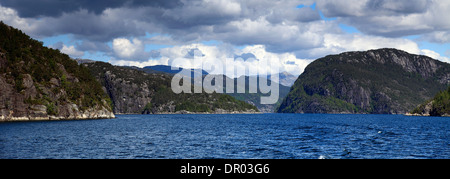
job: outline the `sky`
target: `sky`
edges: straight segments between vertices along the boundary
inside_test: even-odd
[[[48,47],[60,50],[73,58],[88,59],[107,62],[117,65],[142,67],[156,65],[168,65],[176,59],[191,60],[196,57],[209,61],[231,58],[252,62],[262,60],[275,61],[280,64],[280,71],[286,71],[295,75],[301,74],[309,63],[324,56],[349,51],[361,51],[382,48],[395,48],[415,54],[426,55],[445,62],[450,62],[450,0],[239,0],[104,0],[0,0],[0,20],[9,25],[20,29],[32,37],[43,42]],[[197,67],[192,64],[178,64],[184,67]],[[232,65],[240,65],[242,61],[238,61]]]

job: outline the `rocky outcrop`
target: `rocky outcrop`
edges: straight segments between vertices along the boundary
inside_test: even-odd
[[[449,85],[450,69],[450,64],[438,61],[425,56],[410,54],[401,50],[391,49],[381,49],[362,52],[348,52],[337,55],[331,55],[317,60],[310,64],[296,82],[287,97],[283,102],[277,112],[296,113],[361,113],[384,114],[403,114],[410,111],[416,106],[429,99],[439,91],[444,89]]]
[[[172,76],[168,74],[158,73],[147,73],[141,70],[134,68],[114,66],[110,64],[101,62],[94,63],[86,63],[82,65],[89,68],[91,72],[103,86],[104,91],[108,94],[112,101],[113,109],[116,114],[203,114],[248,113],[254,113],[259,112],[257,108],[242,101],[239,101],[230,96],[221,94],[209,94],[205,93],[197,94],[176,94],[172,92],[171,85]]]
[[[35,83],[30,75],[25,74],[22,82],[24,87],[22,91],[18,92],[14,89],[14,85],[8,83],[8,81],[4,75],[0,75],[0,101],[0,121],[24,121],[47,120],[62,120],[85,119],[99,119],[114,118],[115,116],[111,110],[102,105],[81,110],[79,106],[71,102],[67,102],[63,103],[57,102],[66,91],[60,91],[55,94],[52,89]],[[44,98],[44,94],[47,102],[44,102],[35,99]],[[36,88],[37,85],[42,93],[40,93]],[[48,102],[49,101],[56,101],[54,102]]]
[[[450,115],[450,86],[447,90],[441,91],[434,96],[434,98],[420,105],[414,109],[411,113],[407,113],[407,115],[428,116],[442,116],[449,117]]]
[[[78,65],[76,61],[70,59],[67,55],[63,54],[58,51],[44,47],[42,43],[32,39],[24,33],[1,22],[0,23],[0,122],[9,121],[52,120],[85,119],[111,118],[115,117],[111,109],[110,101],[106,94],[101,90],[101,86],[89,72],[87,69],[82,66]]]
[[[114,108],[113,109],[116,114],[132,114],[141,113],[144,108],[147,104],[151,102],[151,94],[154,94],[149,89],[148,84],[144,82],[142,83],[133,83],[132,80],[128,80],[124,78],[119,77],[110,71],[106,71],[102,80],[103,80],[105,92],[108,93],[113,103]],[[127,68],[123,70],[128,70]]]
[[[434,101],[429,101],[431,102],[428,102],[422,105],[417,108],[411,113],[406,113],[407,116],[431,116],[431,112],[433,108],[433,105]]]

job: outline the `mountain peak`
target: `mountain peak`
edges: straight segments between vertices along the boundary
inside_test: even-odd
[[[330,55],[319,59],[310,64],[296,82],[287,97],[279,108],[279,112],[316,113],[387,113],[391,114],[404,113],[411,110],[418,105],[431,97],[440,90],[445,89],[450,83],[450,64],[439,61],[423,55],[415,55],[396,49],[380,49],[360,52],[347,52],[336,55]]]
[[[411,54],[405,51],[391,48],[383,48],[380,49],[365,51],[345,52],[337,55],[331,55],[323,57],[331,62],[338,61],[342,63],[360,63],[368,65],[373,65],[377,63],[384,65],[393,65],[399,67],[404,70],[411,73],[418,73],[422,76],[426,78],[431,77],[441,67],[446,63],[431,58],[427,56],[421,55],[417,55]]]

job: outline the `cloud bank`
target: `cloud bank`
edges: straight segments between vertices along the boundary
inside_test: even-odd
[[[411,53],[428,55],[443,61],[449,61],[447,52],[450,48],[450,22],[446,18],[450,16],[450,2],[437,0],[347,0],[343,1],[325,0],[206,0],[158,0],[154,1],[134,0],[114,0],[106,1],[68,0],[64,1],[54,0],[39,1],[27,0],[0,0],[0,19],[6,23],[21,29],[35,38],[41,39],[70,34],[72,44],[53,45],[74,57],[82,57],[87,54],[101,53],[107,56],[110,62],[120,65],[134,65],[141,66],[159,64],[167,65],[170,60],[185,57],[188,51],[197,48],[204,54],[205,58],[225,58],[252,54],[259,59],[266,58],[279,59],[283,69],[294,74],[300,74],[306,65],[313,60],[327,55],[348,51],[367,50],[377,48],[398,48]],[[421,47],[425,43],[441,44],[440,49]],[[353,27],[357,30],[356,34],[343,29],[342,25]]]

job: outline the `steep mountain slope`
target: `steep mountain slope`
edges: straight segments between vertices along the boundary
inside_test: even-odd
[[[186,93],[177,94],[173,93],[171,87],[171,81],[173,76],[162,73],[156,73],[150,74],[134,68],[114,66],[110,64],[101,62],[94,63],[85,63],[84,66],[90,69],[91,73],[99,80],[110,97],[114,108],[114,112],[118,114],[141,114],[184,113],[253,113],[258,112],[257,108],[247,103],[235,99],[229,95],[219,94],[209,94],[205,93],[197,94],[184,94]]]
[[[104,93],[100,85],[85,67],[78,65],[76,61],[72,60],[66,55],[61,53],[57,50],[50,49],[43,46],[42,42],[34,40],[19,30],[11,27],[3,23],[0,23],[0,121],[35,120],[78,119],[105,118],[114,118],[108,96]]]
[[[385,114],[394,114],[405,113],[413,109],[420,104],[429,99],[441,90],[446,89],[450,82],[450,64],[438,61],[425,56],[415,55],[402,51],[394,49],[381,49],[362,52],[349,52],[336,55],[331,55],[317,60],[310,64],[302,75],[297,80],[288,95],[279,108],[277,112],[286,113],[362,113]]]

